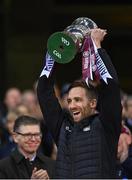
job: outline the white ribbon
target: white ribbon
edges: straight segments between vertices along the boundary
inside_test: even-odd
[[[46,54],[46,63],[40,75],[40,77],[44,75],[48,76],[46,77],[48,78],[51,72],[54,65],[54,61],[51,56],[50,56],[48,52]],[[44,61],[45,61],[45,60],[44,59]]]
[[[94,46],[96,61],[96,65],[101,78],[105,81],[106,85],[107,83],[108,85],[107,78],[111,78],[112,80],[112,78],[107,69],[102,59],[99,54],[96,46],[92,38],[92,41]]]

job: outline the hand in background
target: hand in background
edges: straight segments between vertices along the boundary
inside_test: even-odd
[[[49,177],[47,171],[42,169],[37,170],[37,168],[35,167],[32,172],[31,180],[36,179],[45,180],[49,179]]]
[[[131,136],[131,134],[121,133],[120,138],[119,136],[118,148],[118,152],[117,156],[121,163],[122,163],[127,159],[129,150],[129,145],[130,145],[132,141]]]

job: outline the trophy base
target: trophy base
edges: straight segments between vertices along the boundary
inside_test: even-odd
[[[68,34],[64,32],[55,32],[57,33],[53,33],[49,38],[47,44],[47,48],[48,52],[51,56],[56,62],[64,64],[68,63],[73,60],[77,52],[77,48],[75,43],[73,39]]]

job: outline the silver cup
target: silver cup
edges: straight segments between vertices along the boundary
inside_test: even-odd
[[[89,18],[85,17],[82,17],[78,18],[75,20],[73,22],[70,26],[66,27],[64,31],[65,32],[74,40],[74,42],[78,48],[78,52],[82,46],[84,38],[86,35],[90,35],[90,29],[93,29],[98,27],[96,23],[92,20]]]
[[[62,64],[68,63],[72,60],[73,60],[76,54],[81,51],[81,47],[82,47],[85,36],[90,35],[90,29],[97,28],[97,26],[95,22],[90,19],[86,17],[82,17],[78,18],[69,26],[64,29],[65,30],[61,32],[57,32],[51,35],[48,40],[47,47],[49,53],[53,59],[59,63],[64,63]]]

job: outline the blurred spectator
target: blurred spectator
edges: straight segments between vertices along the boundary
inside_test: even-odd
[[[67,101],[68,89],[70,87],[70,83],[66,83],[62,86],[60,94],[60,103],[62,108],[67,109],[67,105],[68,105]]]
[[[12,136],[13,134],[13,130],[15,121],[18,116],[18,115],[15,111],[11,110],[13,111],[9,111],[6,118],[5,123],[3,127],[5,129],[3,134],[3,138],[5,138],[5,141],[2,145],[1,143],[0,154],[0,159],[1,159],[10,155],[10,154],[14,149],[16,146],[15,142],[14,141]]]
[[[121,97],[122,111],[122,115],[123,125],[125,122],[124,121],[126,120],[127,116],[127,100],[128,96],[122,89],[121,91]]]
[[[16,111],[17,112],[19,116],[24,115],[29,115],[30,114],[29,111],[28,107],[22,104],[21,104],[17,106]]]
[[[125,179],[132,179],[132,170],[131,172],[132,168],[132,135],[129,129],[125,126],[124,125],[124,130],[125,130],[120,136],[119,143],[121,147],[121,149],[120,154],[121,152],[120,160],[121,164],[122,178]],[[119,147],[118,149],[118,154],[119,152]]]
[[[5,135],[7,132],[7,131],[4,127],[2,123],[0,123],[0,151],[2,150],[1,149],[3,146],[4,145],[7,143],[7,139]],[[1,152],[0,154],[0,159],[2,155],[1,156]]]
[[[42,114],[39,106],[37,100],[36,96],[33,90],[27,90],[23,92],[22,97],[22,104],[28,108],[30,115],[37,118],[38,119],[42,119]]]
[[[126,115],[125,124],[130,130],[132,133],[132,95],[130,95],[127,97],[126,106]]]
[[[9,89],[8,89],[6,93],[5,94],[5,100],[4,98],[5,108],[4,108],[1,103],[0,115],[0,159],[1,159],[9,155],[12,151],[16,145],[13,140],[12,135],[12,131],[14,123],[17,117],[23,115],[30,115],[37,118],[37,119],[41,120],[41,127],[43,135],[40,148],[42,153],[46,155],[47,156],[51,157],[54,150],[54,142],[52,137],[49,131],[46,127],[43,119],[42,112],[41,112],[35,91],[31,90],[26,90],[22,93],[21,94],[20,90],[14,87]]]
[[[130,153],[129,153],[131,148],[132,140],[132,135],[130,129],[125,125],[127,118],[127,101],[128,95],[122,91],[121,90],[121,95],[122,111],[122,128],[121,133],[119,138],[118,147],[118,152],[117,156],[119,161],[119,169],[118,173],[121,178],[126,179],[129,177],[130,177],[128,173],[128,160],[130,157]],[[131,177],[132,179],[132,176]]]
[[[21,102],[21,93],[19,89],[15,87],[13,87],[7,90],[5,95],[4,102],[7,108],[7,111],[12,110],[14,110]]]
[[[13,134],[13,130],[15,122],[16,118],[17,120],[18,114],[14,111],[9,111],[6,118],[6,125],[5,123],[6,127],[6,128],[11,135]]]
[[[3,119],[6,115],[6,109],[3,103],[0,101],[0,125],[3,121]]]
[[[3,102],[4,103],[0,103],[0,127],[1,141],[0,139],[1,143],[0,145],[2,148],[4,144],[5,145],[8,141],[8,138],[7,137],[8,131],[5,129],[6,117],[9,111],[16,110],[14,109],[18,106],[17,105],[21,103],[21,93],[19,89],[15,87],[11,87],[13,88],[10,88],[6,91],[5,96]],[[0,154],[0,159],[2,155],[3,154]],[[0,149],[1,151],[1,147]]]
[[[5,142],[6,144],[5,131],[3,122],[4,120],[5,115],[6,117],[6,112],[3,104],[2,103],[1,101],[0,104],[0,149],[1,147]]]
[[[118,158],[120,161],[120,163],[122,163],[128,158],[129,146],[130,146],[132,142],[132,138],[130,130],[125,126],[123,124],[122,129],[122,133],[120,135],[118,145]]]
[[[122,164],[123,177],[127,178],[128,179],[132,179],[132,143],[129,147],[128,156],[127,158]]]

